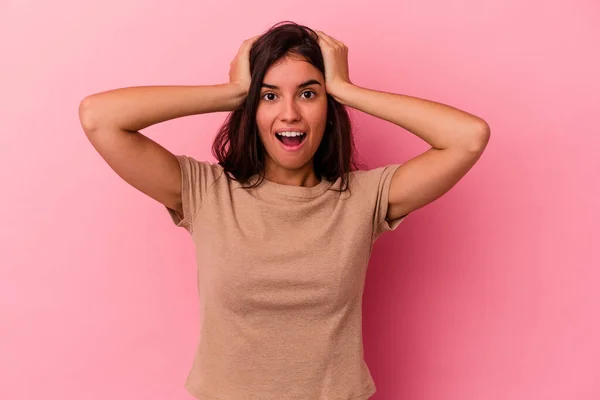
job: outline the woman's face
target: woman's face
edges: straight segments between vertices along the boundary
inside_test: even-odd
[[[285,170],[303,170],[312,171],[312,159],[320,144],[326,127],[327,119],[327,96],[324,84],[324,78],[322,73],[310,63],[287,55],[277,63],[272,65],[265,75],[262,84],[256,119],[260,137],[267,153],[265,162],[267,173],[276,174]],[[301,137],[285,137],[278,133],[282,130],[297,132],[286,134],[290,136],[302,133]]]

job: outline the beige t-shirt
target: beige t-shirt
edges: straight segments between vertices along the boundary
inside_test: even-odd
[[[266,180],[256,189],[246,189],[226,175],[221,166],[215,163],[199,161],[184,155],[177,155],[182,173],[183,217],[167,207],[175,224],[184,228],[191,234],[196,248],[201,318],[201,334],[194,361],[185,386],[194,397],[204,400],[366,400],[377,390],[363,356],[362,327],[362,298],[366,271],[374,241],[384,232],[395,229],[405,217],[390,221],[385,221],[391,177],[399,164],[368,170],[355,171],[350,174],[350,194],[327,189],[340,187],[340,180],[333,182],[323,180],[313,188],[283,185]]]

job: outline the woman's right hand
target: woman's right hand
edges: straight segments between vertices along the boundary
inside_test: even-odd
[[[249,89],[251,80],[249,56],[250,50],[254,42],[262,35],[257,35],[253,37],[245,40],[240,47],[236,56],[231,62],[229,74],[230,82],[238,85],[247,93]]]

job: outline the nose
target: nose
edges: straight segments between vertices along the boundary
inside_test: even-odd
[[[288,123],[297,121],[300,119],[300,115],[299,111],[298,106],[294,98],[288,98],[280,103],[282,106],[280,117],[282,121]]]

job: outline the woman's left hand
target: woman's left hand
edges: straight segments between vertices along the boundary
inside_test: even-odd
[[[325,69],[325,77],[326,91],[333,97],[337,99],[341,90],[346,86],[352,84],[349,78],[348,55],[348,48],[343,43],[320,31],[316,31],[319,38],[318,42],[324,59]]]

